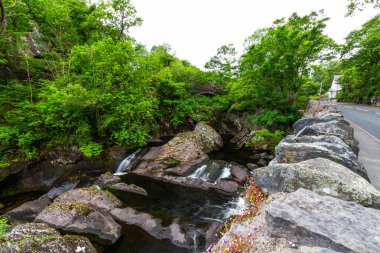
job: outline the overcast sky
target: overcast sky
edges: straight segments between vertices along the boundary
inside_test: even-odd
[[[225,44],[232,43],[242,53],[244,40],[257,29],[270,26],[274,20],[283,17],[288,17],[294,12],[303,15],[308,14],[312,11],[324,9],[326,16],[331,18],[327,25],[325,32],[339,43],[343,42],[346,35],[351,31],[358,28],[364,23],[380,11],[368,6],[363,12],[359,12],[353,17],[345,17],[347,0],[219,0],[132,0],[133,4],[144,21],[142,26],[131,30],[130,34],[149,49],[154,45],[169,43],[179,58],[188,60],[193,64],[201,68],[216,52],[217,48]]]

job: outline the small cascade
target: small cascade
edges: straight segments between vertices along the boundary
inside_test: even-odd
[[[231,166],[229,165],[225,167],[224,167],[221,174],[218,179],[218,180],[227,178],[231,177]]]
[[[232,216],[242,214],[243,211],[247,208],[247,204],[246,200],[242,197],[238,197],[238,198],[233,200],[228,203],[228,208],[224,215],[224,218],[227,219]]]
[[[207,173],[207,168],[208,166],[206,165],[204,165],[200,167],[196,170],[190,175],[188,176],[191,178],[195,178],[204,180],[208,180],[209,173]]]
[[[130,166],[135,159],[138,154],[140,153],[141,149],[137,149],[136,151],[124,159],[119,165],[114,175],[121,175],[125,174],[125,173],[130,167]]]

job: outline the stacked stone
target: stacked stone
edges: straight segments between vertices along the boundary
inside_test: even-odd
[[[307,115],[294,124],[294,134],[287,136],[275,149],[275,158],[268,167],[260,168],[253,171],[253,176],[256,182],[265,193],[272,194],[283,192],[288,194],[269,203],[265,208],[266,223],[268,234],[272,237],[284,238],[301,247],[275,252],[371,252],[375,253],[380,252],[380,193],[370,184],[367,172],[357,156],[359,151],[358,142],[354,137],[354,131],[333,104],[313,100],[307,111]]]

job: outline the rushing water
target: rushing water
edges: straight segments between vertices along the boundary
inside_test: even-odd
[[[141,151],[141,149],[137,149],[135,152],[125,158],[119,165],[114,175],[121,175],[125,173],[133,164],[132,162],[136,159],[138,155]]]

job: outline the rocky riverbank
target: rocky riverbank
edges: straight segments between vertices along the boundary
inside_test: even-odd
[[[86,159],[76,150],[49,155],[19,167],[11,173],[4,172],[0,183],[5,186],[3,194],[16,195],[23,194],[29,190],[35,192],[37,197],[15,208],[8,207],[2,216],[8,219],[8,225],[1,240],[2,252],[21,252],[25,249],[46,250],[58,250],[56,242],[62,242],[62,252],[122,252],[126,249],[136,252],[186,252],[203,251],[212,240],[224,220],[241,204],[236,198],[240,193],[249,176],[249,171],[246,166],[234,162],[221,160],[217,150],[227,147],[221,135],[210,126],[199,122],[193,130],[178,134],[167,142],[160,143],[138,150],[124,160],[122,168],[114,175],[110,171],[115,172],[107,159],[91,167],[91,161]],[[232,132],[233,124],[242,124],[235,117],[235,121],[222,129],[233,140],[229,144],[241,149],[234,137],[239,131]],[[269,156],[263,151],[244,159],[252,166],[255,159],[265,164],[269,162]],[[18,239],[10,239],[21,229],[32,233],[36,239],[27,237],[27,233]],[[113,150],[110,154],[111,160],[120,159],[121,150]],[[247,133],[252,133],[248,126],[241,127]]]
[[[268,196],[267,200],[257,207],[258,211],[253,215],[236,220],[217,243],[210,248],[210,252],[249,252],[272,253],[351,252],[359,253],[368,252],[380,252],[380,227],[376,224],[380,224],[380,193],[370,183],[365,169],[357,157],[359,149],[358,144],[353,135],[353,130],[333,104],[322,102],[312,101],[304,117],[294,124],[294,134],[286,137],[276,148],[276,156],[269,166],[254,170],[252,174],[256,183]]]

